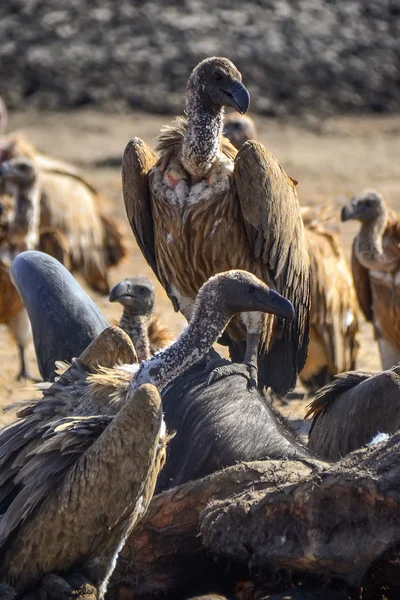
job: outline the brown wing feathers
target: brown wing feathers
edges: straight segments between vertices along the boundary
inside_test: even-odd
[[[234,174],[238,197],[250,248],[255,260],[262,263],[259,268],[264,271],[264,280],[280,293],[290,299],[295,308],[296,318],[291,324],[280,321],[275,328],[268,358],[262,361],[259,374],[260,380],[282,394],[293,388],[296,382],[297,374],[303,367],[306,360],[309,334],[310,284],[310,266],[303,226],[295,186],[292,181],[285,173],[273,155],[257,142],[251,141],[244,144],[236,157]]]

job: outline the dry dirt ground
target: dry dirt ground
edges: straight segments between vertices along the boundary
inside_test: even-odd
[[[288,174],[299,181],[298,191],[301,204],[323,204],[336,200],[340,203],[363,187],[374,187],[381,191],[394,209],[400,209],[400,117],[338,117],[319,122],[311,122],[301,125],[294,121],[280,122],[255,116],[261,141],[275,154]],[[115,115],[83,110],[74,112],[52,113],[21,113],[11,115],[9,130],[22,130],[41,151],[71,162],[83,168],[92,182],[98,187],[107,199],[107,210],[120,220],[127,240],[128,256],[120,266],[112,271],[110,277],[112,285],[129,275],[141,273],[154,278],[136,245],[127,222],[122,198],[119,159],[128,140],[137,135],[153,145],[161,126],[170,121],[170,117],[156,116],[136,112],[129,115]],[[18,363],[16,347],[4,326],[0,326],[0,405],[31,397],[35,392],[24,383],[15,382]],[[370,325],[363,322],[361,326],[361,346],[358,369],[380,370],[380,360]],[[174,312],[161,287],[157,284],[158,297],[157,310],[176,335],[184,325],[184,319]],[[119,319],[120,305],[109,304],[107,298],[89,292],[109,320]],[[352,240],[357,228],[355,223],[340,224],[338,207],[338,226],[348,257]],[[292,418],[298,419],[304,414],[305,401],[294,401],[282,410]],[[33,344],[29,350],[31,370],[37,373]]]

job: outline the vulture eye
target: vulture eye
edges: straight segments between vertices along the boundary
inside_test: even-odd
[[[248,289],[248,293],[251,294],[255,292],[256,290],[254,286],[252,285],[250,285]]]
[[[221,81],[223,78],[223,74],[219,71],[215,71],[213,74],[214,79],[217,81]]]
[[[4,208],[2,204],[0,204],[0,216],[3,214],[4,210]]]

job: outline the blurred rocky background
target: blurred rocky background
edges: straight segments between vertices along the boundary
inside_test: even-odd
[[[272,116],[369,112],[381,113],[398,111],[400,107],[400,0],[67,0],[1,0],[0,5],[0,93],[12,109],[38,108],[48,110],[92,104],[111,111],[138,108],[160,113],[183,111],[182,95],[189,72],[204,57],[212,55],[229,56],[241,70],[252,97],[252,111]]]

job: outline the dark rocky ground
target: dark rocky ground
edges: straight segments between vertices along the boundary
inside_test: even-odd
[[[400,0],[199,0],[69,0],[65,3],[54,0],[3,0],[0,4],[0,92],[12,108],[59,109],[93,103],[112,111],[133,107],[155,112],[179,112],[183,109],[182,95],[189,72],[205,56],[224,55],[232,58],[240,69],[252,95],[252,110],[268,115],[352,112],[391,112],[400,110]]]

